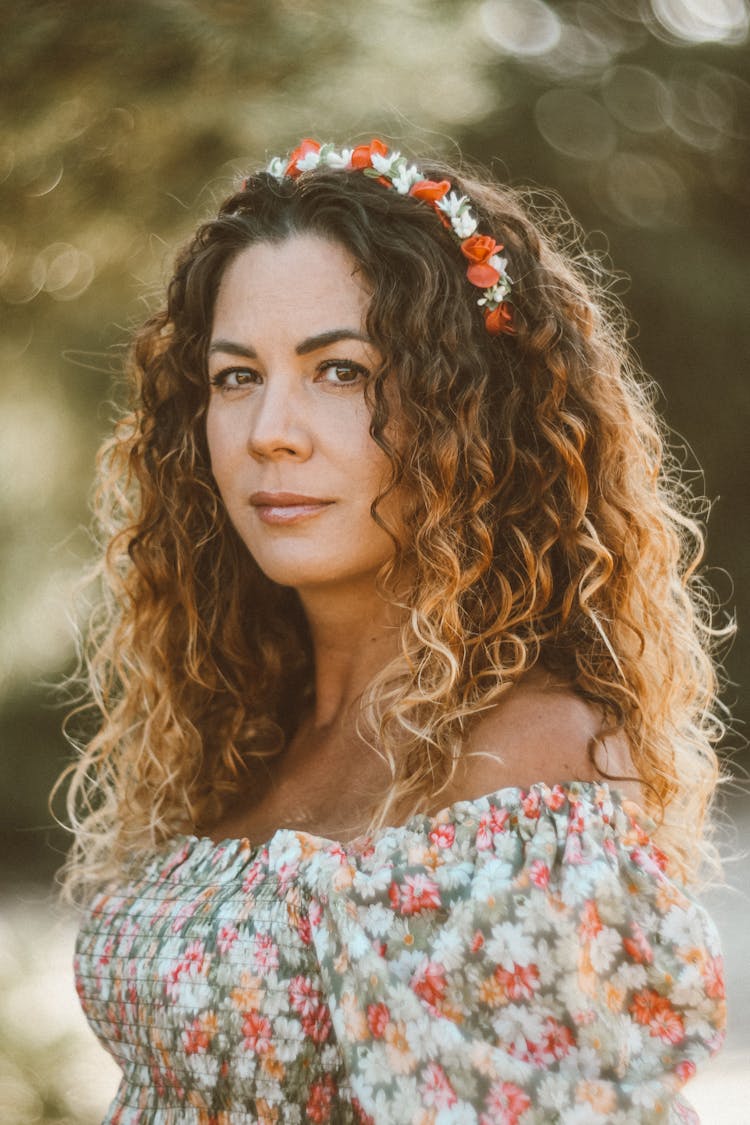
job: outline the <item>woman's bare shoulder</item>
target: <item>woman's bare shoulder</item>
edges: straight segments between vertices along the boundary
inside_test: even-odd
[[[501,700],[476,716],[467,735],[459,769],[451,786],[452,795],[457,787],[463,791],[452,800],[469,799],[508,786],[527,787],[539,781],[552,785],[562,782],[619,779],[612,784],[633,800],[639,801],[642,796],[627,737],[622,730],[612,730],[600,708],[584,699],[570,688],[557,683],[544,673],[534,671],[509,690]]]

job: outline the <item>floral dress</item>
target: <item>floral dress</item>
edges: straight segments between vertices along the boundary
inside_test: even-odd
[[[123,1069],[123,1080],[104,1120],[109,1125],[295,1125],[305,1122],[369,1125],[621,1125],[699,1120],[677,1092],[722,1041],[725,1018],[721,955],[715,928],[704,910],[672,879],[639,809],[602,784],[508,788],[342,845],[298,830],[280,829],[264,844],[184,836],[172,840],[125,884],[99,894],[82,919],[74,964],[79,995],[92,1028]]]

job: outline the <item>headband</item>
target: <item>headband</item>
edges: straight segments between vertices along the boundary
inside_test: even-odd
[[[337,152],[331,144],[321,145],[312,139],[305,139],[286,157],[274,157],[267,166],[267,173],[280,181],[286,178],[295,179],[320,167],[332,170],[359,171],[386,187],[393,188],[401,195],[410,195],[432,207],[444,225],[460,243],[460,249],[469,262],[467,277],[470,283],[483,291],[477,302],[483,309],[486,329],[491,335],[514,334],[512,305],[508,300],[511,290],[511,280],[506,272],[507,260],[499,255],[504,248],[489,235],[476,233],[478,225],[467,196],[457,194],[448,180],[438,182],[425,179],[419,169],[412,165],[398,152],[389,152],[382,140],[374,139],[369,143]]]

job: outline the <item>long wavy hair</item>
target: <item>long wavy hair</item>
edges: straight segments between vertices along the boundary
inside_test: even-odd
[[[67,815],[76,836],[60,879],[68,898],[88,893],[174,834],[214,823],[239,794],[251,792],[259,764],[283,751],[313,693],[311,640],[297,593],[266,578],[228,520],[210,469],[205,427],[208,396],[206,353],[218,288],[227,265],[249,245],[309,232],[339,243],[353,256],[372,291],[366,327],[384,361],[365,386],[373,438],[391,461],[391,480],[370,511],[394,539],[394,554],[377,575],[381,596],[405,606],[399,653],[370,683],[361,701],[359,732],[389,762],[391,782],[372,805],[368,832],[387,824],[396,807],[425,812],[452,780],[472,717],[496,701],[538,663],[624,730],[661,845],[686,878],[696,871],[706,814],[719,774],[714,744],[721,734],[710,595],[697,573],[703,544],[696,506],[671,455],[653,405],[654,393],[627,344],[627,321],[604,270],[586,252],[576,228],[558,202],[542,211],[531,196],[435,163],[424,173],[470,196],[482,229],[504,243],[512,279],[516,336],[489,336],[455,240],[428,206],[355,172],[320,169],[280,181],[262,173],[248,179],[179,253],[165,304],[135,335],[128,364],[133,402],[100,452],[95,508],[102,553],[95,570],[98,596],[83,649],[86,699],[78,706],[77,756],[56,783],[67,781]],[[378,509],[394,487],[406,498],[400,533]],[[394,412],[405,440],[393,445],[386,434]]]

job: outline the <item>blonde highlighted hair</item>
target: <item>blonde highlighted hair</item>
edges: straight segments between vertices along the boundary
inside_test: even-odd
[[[361,699],[360,732],[391,766],[391,784],[372,806],[369,831],[387,824],[396,807],[424,811],[452,779],[471,720],[538,663],[624,728],[661,845],[685,878],[696,872],[706,813],[720,773],[714,746],[721,732],[710,597],[697,572],[703,546],[696,506],[670,457],[649,386],[626,342],[627,320],[559,205],[543,213],[521,193],[435,163],[425,174],[470,196],[480,225],[504,243],[513,282],[515,337],[488,337],[456,243],[428,205],[388,190],[360,173],[321,169],[279,182],[264,174],[250,177],[179,254],[164,308],[151,317],[134,340],[128,364],[133,403],[100,453],[96,513],[103,552],[94,572],[99,597],[85,644],[86,698],[73,715],[93,723],[55,789],[67,782],[67,817],[76,835],[61,879],[68,896],[85,896],[172,835],[216,823],[233,798],[251,790],[258,763],[280,754],[313,696],[313,650],[297,594],[265,577],[228,520],[210,470],[205,431],[208,394],[206,352],[216,294],[225,267],[248,245],[309,232],[339,242],[352,254],[373,292],[366,326],[384,361],[365,386],[373,438],[392,461],[391,481],[371,512],[394,539],[394,555],[377,576],[380,593],[405,608],[400,654],[377,675]],[[393,487],[406,497],[402,532],[388,525],[378,506]],[[388,422],[395,412],[404,442],[390,443]]]

